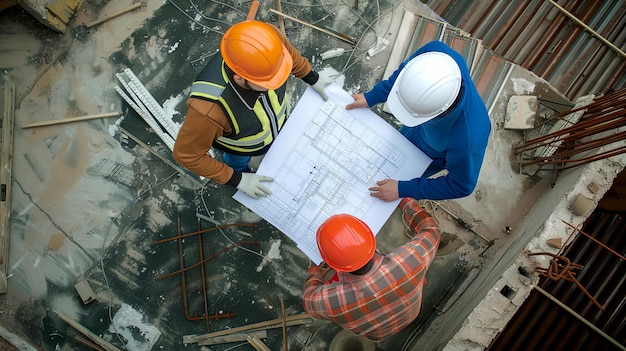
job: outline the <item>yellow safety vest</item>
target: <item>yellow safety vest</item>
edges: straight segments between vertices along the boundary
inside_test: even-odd
[[[221,57],[215,55],[199,75],[192,85],[190,97],[202,99],[216,103],[221,106],[227,117],[231,126],[232,133],[227,136],[220,137],[215,140],[213,146],[227,152],[244,155],[260,155],[266,153],[287,119],[287,105],[285,101],[286,84],[277,89],[260,92],[250,90],[235,88],[235,83],[229,78],[226,67]]]

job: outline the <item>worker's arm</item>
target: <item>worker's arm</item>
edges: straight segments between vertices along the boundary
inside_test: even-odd
[[[430,264],[434,258],[440,242],[440,229],[434,218],[422,207],[417,204],[416,200],[409,198],[403,198],[399,204],[400,209],[402,209],[404,217],[409,227],[414,232],[413,239],[405,245],[414,247],[417,253],[423,257],[425,263]]]
[[[236,174],[232,168],[220,161],[210,156],[208,153],[212,146],[214,140],[224,134],[225,126],[217,122],[218,118],[209,118],[223,112],[216,104],[194,98],[190,98],[187,102],[189,108],[183,124],[177,136],[173,151],[173,157],[180,164],[194,173],[200,176],[211,179],[220,184],[228,184],[233,186],[237,186],[241,177],[239,172],[239,179],[233,179]],[[224,116],[223,123],[227,123]]]
[[[323,277],[324,273],[320,266],[313,265],[310,266],[308,271],[309,275],[305,281],[303,291],[303,305],[305,312],[314,317],[325,319],[329,318],[325,312],[326,308],[325,307],[326,295],[324,291],[324,281]]]
[[[293,67],[291,73],[298,78],[303,78],[313,71],[310,62],[303,56],[301,54],[280,31],[279,29],[272,25],[272,27],[280,38],[282,43],[286,47],[292,58],[293,62]],[[309,84],[316,83],[314,82]]]
[[[447,174],[436,178],[416,178],[411,180],[398,182],[398,192],[400,197],[410,197],[416,199],[422,199],[439,200],[459,198],[470,195],[476,187],[480,170],[484,156],[484,150],[478,150],[474,152],[449,152],[446,158],[446,164]]]

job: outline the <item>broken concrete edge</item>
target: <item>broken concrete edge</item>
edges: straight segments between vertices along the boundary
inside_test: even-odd
[[[505,129],[520,130],[525,130],[534,128],[536,123],[538,102],[538,97],[534,95],[512,95],[509,99],[506,110],[504,127]]]
[[[590,211],[581,216],[572,213],[569,208],[572,198],[582,195],[594,201],[594,209],[601,198],[610,188],[613,181],[626,165],[626,154],[621,156],[589,164],[580,172],[580,176],[569,192],[565,194],[549,216],[541,226],[539,234],[531,239],[525,247],[522,253],[515,260],[502,274],[500,278],[487,292],[485,296],[476,306],[463,322],[461,327],[448,343],[446,347],[453,348],[475,346],[487,347],[492,341],[505,327],[530,294],[539,279],[538,275],[532,272],[532,267],[548,267],[551,257],[543,255],[529,257],[523,253],[536,252],[549,252],[555,254],[560,250],[549,245],[547,240],[560,238],[565,245],[568,238],[572,241],[580,233],[570,236],[573,230],[564,221],[580,228],[591,213]],[[506,287],[513,291],[514,295],[508,299],[502,291]],[[519,272],[520,266],[531,272],[531,277],[526,277]],[[593,193],[589,188],[590,182],[600,187],[598,193]],[[530,213],[525,221],[532,220]],[[538,203],[536,207],[542,205]],[[579,172],[570,172],[574,174]]]

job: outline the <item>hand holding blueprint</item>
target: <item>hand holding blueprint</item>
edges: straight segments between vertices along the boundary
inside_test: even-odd
[[[335,84],[331,84],[326,90],[330,98],[326,102],[308,86],[276,140],[260,164],[257,174],[273,177],[275,181],[267,184],[273,195],[255,200],[239,191],[233,197],[292,239],[309,258],[318,265],[322,261],[316,242],[316,230],[331,215],[342,213],[352,214],[367,223],[374,233],[378,232],[400,201],[384,202],[369,195],[368,188],[375,185],[376,181],[384,179],[408,180],[421,176],[432,161],[389,124],[369,109],[346,110],[345,106],[353,101],[352,97]]]

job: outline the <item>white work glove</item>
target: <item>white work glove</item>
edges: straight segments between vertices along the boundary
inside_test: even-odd
[[[318,72],[319,77],[316,83],[312,85],[312,88],[322,97],[324,101],[328,101],[328,96],[325,91],[325,89],[329,84],[333,82],[333,80],[330,76],[329,70],[324,70],[326,71]]]
[[[261,184],[261,182],[273,182],[273,178],[268,176],[264,176],[253,173],[246,173],[242,173],[242,177],[239,183],[236,188],[242,191],[249,196],[255,199],[272,194],[272,192],[268,188]]]

